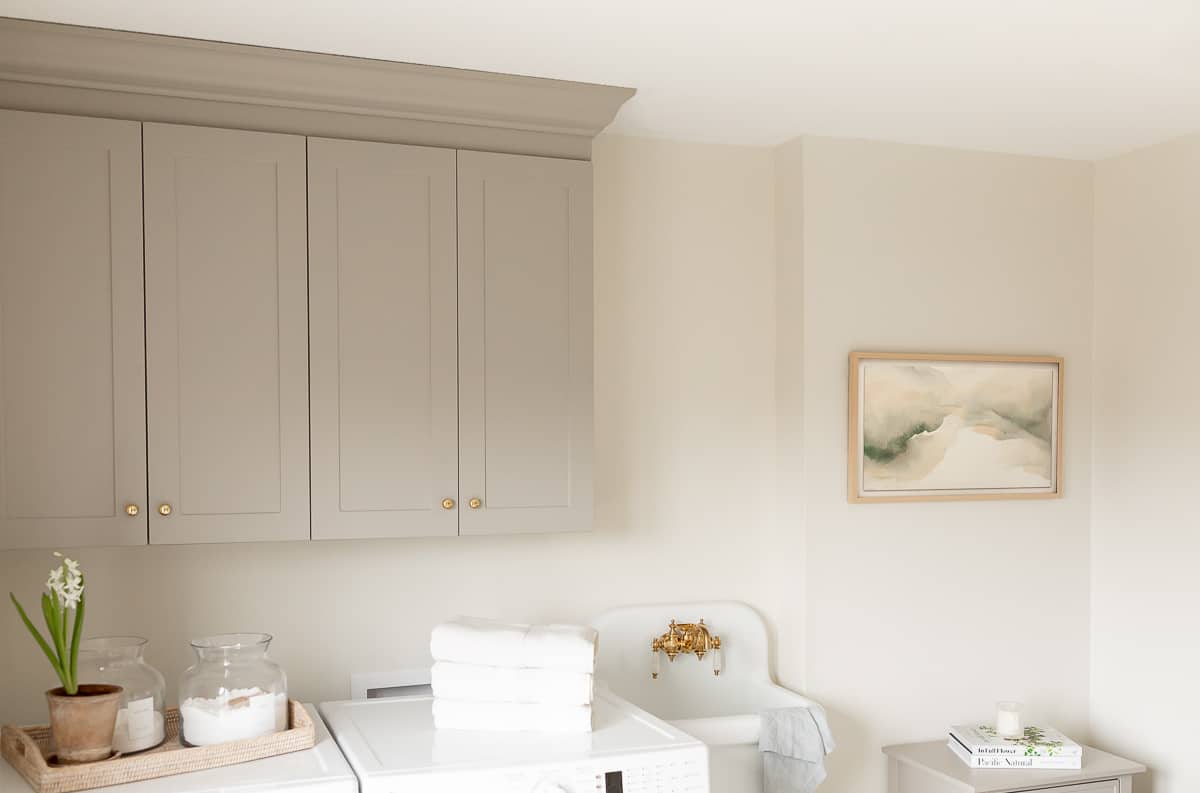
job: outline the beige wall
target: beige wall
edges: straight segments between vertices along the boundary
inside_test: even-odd
[[[1195,499],[1200,443],[1200,373],[1196,361],[1200,316],[1200,135],[1098,163],[1096,173],[1095,483],[1092,561],[1092,724],[1096,739],[1151,766],[1154,771],[1136,786],[1141,793],[1193,793],[1200,788],[1200,754],[1196,750],[1200,663],[1200,527]]]
[[[1090,164],[837,139],[808,138],[770,150],[603,137],[596,146],[596,530],[593,534],[431,540],[86,550],[92,598],[89,633],[134,632],[152,637],[152,659],[174,680],[188,661],[188,637],[229,629],[269,629],[298,695],[311,700],[346,696],[349,673],[424,664],[429,626],[459,611],[524,620],[579,619],[618,603],[720,598],[744,599],[761,610],[773,628],[779,679],[829,704],[839,742],[824,793],[876,793],[884,789],[881,744],[936,737],[953,721],[989,718],[996,699],[1022,698],[1039,717],[1087,738],[1090,670],[1094,733],[1102,744],[1160,766],[1158,793],[1183,793],[1200,785],[1195,765],[1184,767],[1194,697],[1176,697],[1178,682],[1193,676],[1200,652],[1188,615],[1200,606],[1191,569],[1198,547],[1185,503],[1197,425],[1187,412],[1198,383],[1188,358],[1196,330],[1200,140],[1159,148],[1099,165],[1096,189]],[[1052,353],[1067,357],[1065,499],[1047,502],[850,505],[845,500],[846,354],[853,349]],[[40,719],[47,670],[8,607],[0,612],[0,721]],[[0,552],[0,587],[33,599],[49,564],[45,552]],[[1092,503],[1093,191],[1096,211],[1095,546],[1089,556]]]
[[[806,591],[806,556],[804,452],[804,278],[803,165],[804,141],[797,139],[775,149],[775,274],[776,322],[775,375],[776,387],[777,508],[778,546],[772,556],[780,600],[777,611],[776,676],[782,684],[803,692],[806,687]]]
[[[824,793],[866,793],[885,789],[881,745],[938,737],[950,723],[991,718],[997,699],[1029,702],[1032,714],[1077,735],[1085,735],[1088,715],[1088,546],[1090,502],[1091,168],[1089,164],[880,143],[805,138],[801,174],[780,172],[777,179],[803,179],[803,358],[807,557],[807,692],[830,706],[839,746]],[[1065,496],[1062,500],[878,505],[848,505],[845,486],[847,352],[855,349],[1057,354],[1065,357]]]
[[[763,149],[686,145],[608,137],[596,146],[596,532],[584,535],[87,550],[80,553],[89,575],[88,633],[129,632],[151,637],[151,657],[173,683],[189,659],[188,638],[219,630],[268,630],[276,635],[275,655],[290,672],[294,693],[311,700],[346,697],[351,671],[385,670],[426,663],[427,636],[433,623],[461,612],[515,619],[576,621],[616,604],[685,599],[731,598],[749,601],[774,621],[779,576],[761,576],[758,566],[774,546],[774,321],[771,152]],[[45,714],[40,692],[52,684],[48,669],[7,603],[0,608],[0,722],[41,720]],[[0,552],[0,592],[14,591],[33,603],[52,559],[44,552]]]

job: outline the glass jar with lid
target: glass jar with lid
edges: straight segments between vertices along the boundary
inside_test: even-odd
[[[124,754],[139,752],[161,745],[165,736],[164,706],[165,694],[165,682],[163,676],[144,659],[147,639],[132,636],[86,638],[80,645],[78,665],[79,680],[88,683],[107,683],[121,686],[123,690],[114,733],[113,749]]]
[[[269,634],[243,633],[216,635],[194,640],[191,644],[198,661],[182,674],[179,694],[182,742],[193,747],[257,737],[288,729],[288,701],[286,676],[282,668],[266,655],[272,638]]]

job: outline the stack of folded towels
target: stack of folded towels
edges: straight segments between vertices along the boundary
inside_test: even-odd
[[[596,655],[597,631],[586,626],[509,624],[473,618],[461,617],[435,627],[431,636],[433,707],[434,724],[437,729],[556,732],[589,732],[592,728],[593,675]]]

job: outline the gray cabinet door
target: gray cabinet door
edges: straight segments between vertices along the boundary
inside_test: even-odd
[[[144,126],[146,296],[149,453],[150,537],[152,544],[305,539],[309,538],[306,197],[305,137],[157,124]]]
[[[0,548],[143,544],[147,543],[142,255],[141,130],[136,122],[0,111]]]
[[[592,513],[592,197],[590,163],[523,156],[460,152],[458,161],[460,352],[460,530],[464,535],[590,529]]]
[[[312,474],[312,535],[314,539],[456,535],[458,531],[457,278],[455,223],[455,151],[449,150],[310,138],[309,143],[309,227]]]

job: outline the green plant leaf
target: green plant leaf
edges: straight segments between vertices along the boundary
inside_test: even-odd
[[[75,610],[73,630],[70,649],[70,658],[69,669],[70,685],[66,686],[68,693],[73,695],[78,689],[78,659],[85,613],[85,594],[81,594]]]
[[[58,661],[46,640],[42,636],[32,622],[14,594],[10,592],[10,598],[17,610],[23,622],[31,634],[50,662],[56,673],[61,679],[62,675]]]
[[[65,689],[69,685],[66,653],[62,610],[58,605],[56,596],[49,593],[42,593],[42,604],[43,614],[52,638],[57,658],[56,670]]]
[[[56,651],[56,656],[61,663],[62,657],[59,640],[59,630],[56,610],[54,607],[54,596],[50,593],[43,593],[41,597],[41,606],[51,645]]]

